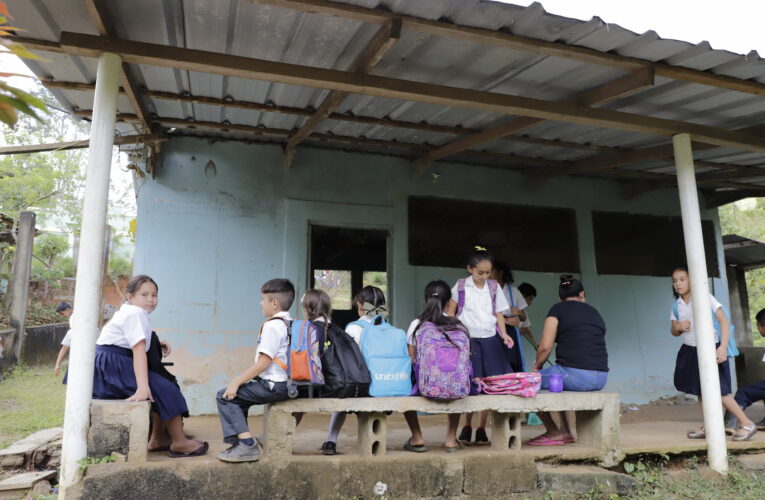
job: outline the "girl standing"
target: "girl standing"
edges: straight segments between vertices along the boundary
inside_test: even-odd
[[[510,307],[497,282],[490,279],[493,263],[493,257],[485,248],[477,247],[468,260],[467,271],[471,274],[468,278],[459,280],[451,290],[448,314],[456,317],[469,329],[471,340],[471,361],[475,379],[513,372],[506,357],[504,345],[510,348],[514,345],[513,340],[506,334],[504,314]],[[474,445],[484,445],[489,443],[485,428],[488,415],[487,410],[480,413],[479,426],[476,430]],[[465,423],[458,439],[461,443],[469,444],[472,436],[472,413],[467,413]]]
[[[676,300],[671,315],[671,332],[674,337],[682,337],[683,344],[678,352],[674,375],[674,383],[677,390],[689,394],[697,395],[701,405],[701,387],[696,345],[697,341],[693,323],[690,281],[687,266],[679,266],[672,273],[673,294]],[[727,352],[730,325],[720,303],[710,294],[712,312],[720,326],[720,331],[715,331],[716,357],[723,406],[738,419],[741,426],[733,436],[733,441],[747,441],[757,432],[757,428],[732,397],[730,369]],[[702,439],[706,437],[704,427],[688,432],[687,437],[691,439]]]
[[[188,409],[179,387],[166,378],[148,368],[147,353],[150,349],[152,332],[147,315],[156,308],[158,287],[153,279],[145,275],[137,275],[130,280],[126,288],[126,301],[103,328],[97,340],[92,398],[103,399],[125,399],[129,401],[152,401],[152,431],[148,444],[149,451],[167,451],[170,457],[177,458],[204,455],[209,447],[207,442],[189,439],[184,435],[182,417],[188,417]]]
[[[366,286],[353,298],[353,304],[356,308],[360,321],[365,321],[371,323],[378,315],[385,319],[388,315],[388,309],[386,305],[385,295],[381,289],[373,286]],[[346,412],[333,412],[331,417],[327,440],[321,445],[321,450],[324,455],[336,455],[336,442],[346,418]],[[346,327],[345,331],[353,338],[356,343],[360,345],[361,341],[361,336],[364,330],[360,325],[351,323]]]

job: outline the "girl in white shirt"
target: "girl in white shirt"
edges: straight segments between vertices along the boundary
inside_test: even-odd
[[[147,315],[156,308],[158,287],[153,279],[145,275],[138,275],[131,279],[126,288],[127,300],[103,328],[97,340],[93,387],[93,399],[125,399],[129,401],[151,401],[153,426],[148,445],[149,451],[167,451],[169,456],[176,458],[204,455],[209,447],[207,442],[188,439],[184,433],[182,418],[188,415],[188,408],[178,386],[163,376],[149,369],[147,356],[151,343],[152,332]],[[167,433],[171,436],[168,442]]]
[[[689,274],[686,266],[680,266],[672,272],[673,294],[677,302],[671,313],[671,334],[676,337],[682,337],[683,343],[677,355],[674,377],[675,388],[681,392],[697,395],[701,406],[701,391],[696,336],[693,326],[693,315]],[[730,326],[721,304],[710,294],[712,312],[720,326],[720,332],[715,332],[716,339],[716,358],[723,406],[738,419],[741,426],[732,438],[736,441],[749,440],[758,429],[746,415],[731,395],[731,378],[727,350]],[[704,427],[697,430],[688,432],[687,437],[693,439],[702,439],[706,437]]]
[[[371,322],[375,317],[381,316],[385,319],[388,315],[388,310],[384,293],[380,288],[372,286],[365,286],[354,298],[352,303],[356,308],[361,321]],[[331,418],[327,440],[322,445],[321,450],[324,455],[336,455],[336,442],[346,418],[346,412],[333,412]],[[349,324],[345,330],[355,341],[356,343],[360,345],[363,328],[356,324]]]
[[[471,338],[471,361],[475,378],[511,373],[512,369],[507,359],[504,346],[511,348],[515,343],[506,332],[505,319],[503,313],[509,309],[509,305],[497,282],[489,278],[493,267],[493,257],[485,248],[477,247],[468,260],[467,271],[471,274],[468,278],[460,280],[451,290],[452,296],[449,305],[448,314],[456,317],[468,328]],[[485,429],[488,411],[481,412],[479,426],[476,430],[475,445],[484,445],[489,443]],[[461,443],[470,444],[472,433],[472,413],[467,413],[465,423],[458,439]]]

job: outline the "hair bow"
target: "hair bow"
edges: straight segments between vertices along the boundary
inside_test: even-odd
[[[363,302],[362,309],[367,316],[375,316],[380,315],[383,319],[387,319],[389,315],[389,310],[387,306],[383,305],[375,306],[368,302]]]
[[[486,251],[488,250],[484,247],[476,245],[474,248],[477,251]]]

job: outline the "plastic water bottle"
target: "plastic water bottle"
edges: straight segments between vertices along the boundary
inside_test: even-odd
[[[560,374],[551,374],[549,382],[549,391],[551,392],[558,393],[563,391],[563,376]]]

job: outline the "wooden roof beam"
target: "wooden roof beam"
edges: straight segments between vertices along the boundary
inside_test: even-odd
[[[0,155],[6,155],[68,150],[89,148],[89,139],[84,140],[60,142],[32,145],[21,145],[0,147]],[[114,139],[114,145],[122,145],[144,143],[146,144],[167,141],[169,137],[159,134],[153,134],[149,135],[116,136]]]
[[[137,116],[144,131],[151,131],[150,115],[142,99],[140,90],[130,69],[126,62],[122,62],[121,66],[120,79],[123,90],[129,101],[134,112]],[[85,6],[100,35],[113,37],[117,35],[116,31],[113,24],[106,11],[103,0],[84,0]]]
[[[754,135],[691,123],[578,105],[510,95],[369,75],[360,75],[352,73],[183,48],[65,32],[61,36],[61,46],[69,53],[87,57],[97,57],[104,52],[118,53],[126,62],[197,71],[205,73],[356,93],[360,94],[448,106],[454,106],[512,115],[518,115],[642,133],[672,136],[678,133],[690,133],[697,141],[732,148],[765,153],[765,139]]]
[[[414,162],[416,178],[421,176],[432,162],[482,144],[488,143],[546,121],[539,118],[522,117],[513,119],[501,125],[458,139],[420,157]],[[564,103],[587,106],[606,102],[654,85],[654,75],[652,69],[641,69],[579,94],[571,98],[560,101]]]
[[[195,103],[249,110],[309,117],[315,112],[309,109],[237,100],[228,98],[221,98],[172,93],[160,91],[144,90],[142,95],[156,99]],[[332,113],[326,118],[331,120],[379,126],[401,128],[456,135],[462,136],[478,132],[478,129],[432,124],[425,122],[415,122],[359,115]],[[588,151],[621,152],[622,148],[554,139],[547,139],[524,136],[506,136],[499,140],[551,147]],[[73,91],[94,91],[96,85],[86,83],[57,81],[53,80],[42,80],[43,85],[50,88],[56,88]],[[124,93],[124,89],[119,90]]]
[[[394,16],[402,18],[403,28],[442,37],[468,41],[483,44],[576,60],[581,62],[617,68],[629,71],[651,67],[658,76],[757,95],[765,97],[765,84],[752,80],[745,80],[692,69],[604,52],[584,47],[557,42],[553,42],[486,29],[463,26],[441,21],[436,21],[398,14],[381,10],[323,0],[246,0],[252,2],[312,13],[322,14],[372,23],[382,23]]]
[[[357,58],[351,66],[350,71],[359,74],[366,74],[378,63],[400,38],[401,34],[401,19],[394,18],[384,23],[364,50]],[[325,98],[314,114],[307,120],[303,124],[297,132],[289,138],[285,146],[284,168],[288,170],[292,166],[297,146],[315,130],[327,118],[338,108],[350,93],[336,90],[330,92]]]

